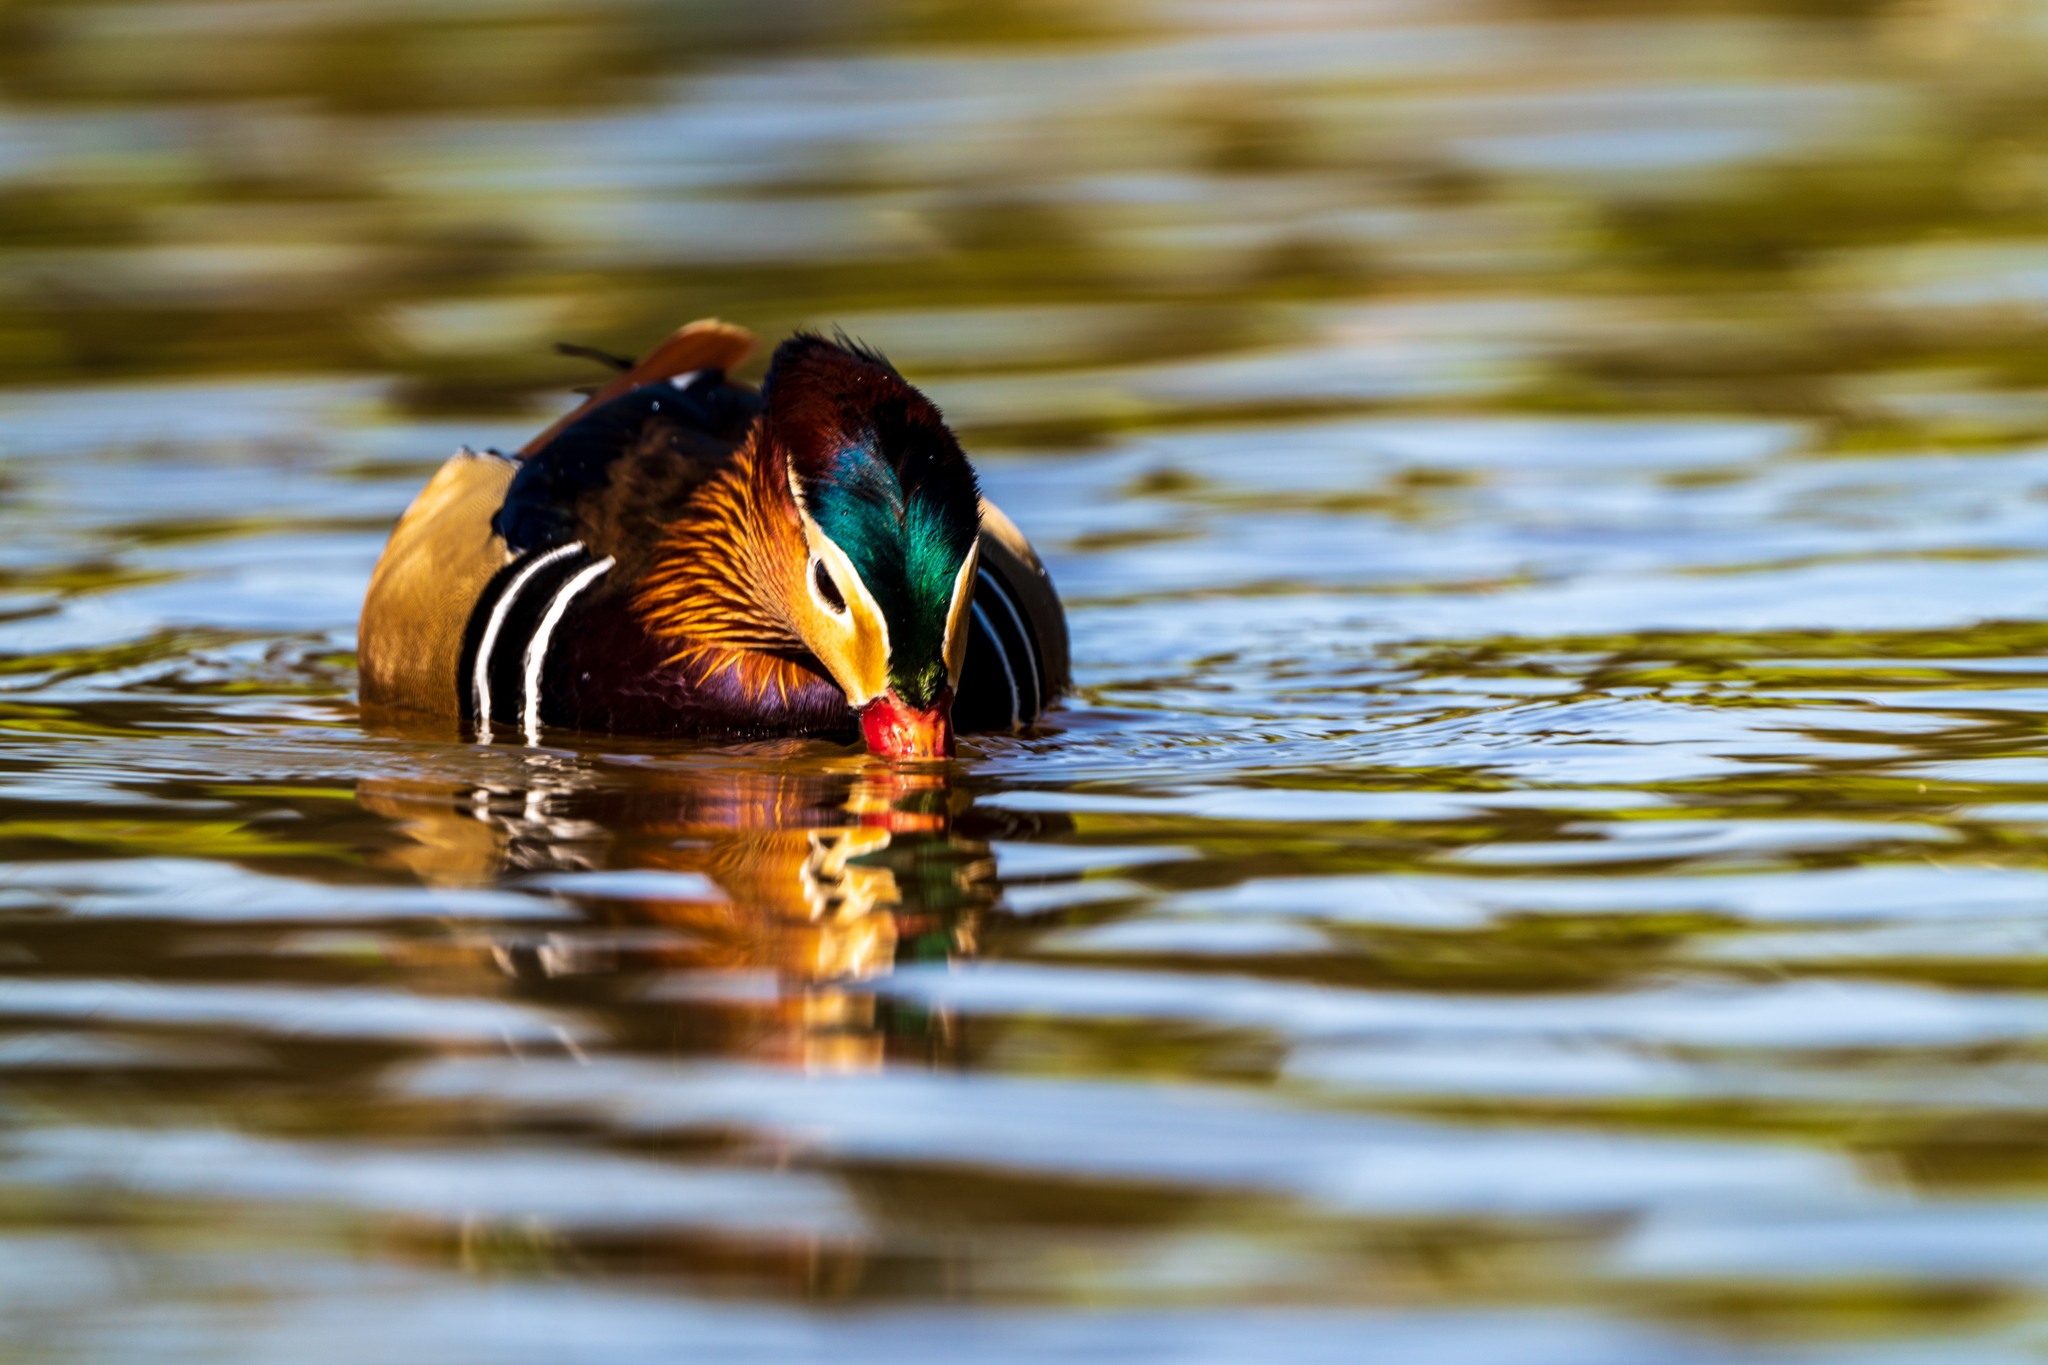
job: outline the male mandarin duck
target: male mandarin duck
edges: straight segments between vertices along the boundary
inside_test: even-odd
[[[709,320],[682,328],[512,457],[462,451],[445,463],[400,519],[371,578],[359,626],[361,697],[368,708],[461,719],[487,742],[499,726],[536,744],[543,725],[633,735],[731,737],[860,735],[878,756],[934,757],[952,754],[955,732],[1028,727],[1069,683],[1064,610],[1039,559],[1011,521],[979,495],[974,470],[936,407],[873,349],[801,332],[779,346],[758,392],[726,377],[754,348],[750,332]]]

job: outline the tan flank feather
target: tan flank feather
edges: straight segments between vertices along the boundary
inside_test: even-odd
[[[459,713],[459,696],[454,687],[470,609],[506,559],[505,545],[489,527],[517,468],[511,460],[464,450],[446,461],[402,516],[373,573],[357,629],[360,694],[366,706],[452,717]]]

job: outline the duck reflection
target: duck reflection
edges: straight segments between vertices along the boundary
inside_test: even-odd
[[[579,908],[585,923],[567,931],[495,936],[480,952],[521,991],[574,996],[586,1006],[609,992],[628,1034],[645,1032],[628,1017],[651,995],[686,1013],[740,1015],[749,1021],[743,1041],[722,1028],[708,1045],[837,1069],[880,1065],[889,1040],[874,994],[858,984],[891,971],[897,962],[973,955],[978,920],[996,895],[994,861],[987,842],[961,832],[972,803],[946,770],[903,770],[860,759],[838,767],[580,765],[536,755],[513,784],[400,777],[365,781],[357,794],[363,807],[392,821],[405,838],[385,855],[432,886],[523,885],[543,886]],[[918,1016],[920,1032],[945,1026]]]

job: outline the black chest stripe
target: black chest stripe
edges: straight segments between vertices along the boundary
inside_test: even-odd
[[[529,744],[539,744],[542,715],[545,665],[554,634],[576,598],[602,578],[616,562],[612,557],[581,564],[551,595],[524,651],[521,693],[522,705],[521,721]]]
[[[471,611],[459,673],[464,717],[475,724],[479,741],[489,742],[492,723],[523,726],[531,742],[538,731],[540,707],[540,678],[554,631],[571,602],[609,569],[612,560],[595,560],[578,542],[526,552],[509,561],[491,581]]]
[[[972,630],[978,631],[989,643],[1002,670],[1007,684],[1010,700],[1010,729],[1020,729],[1024,722],[1021,707],[1021,694],[1017,684],[1016,674],[1002,641],[977,595],[976,599],[970,601]]]
[[[1019,709],[1024,722],[1034,721],[1043,709],[1044,683],[1039,671],[1032,629],[1015,601],[1013,592],[1000,576],[980,567],[976,572],[981,585],[999,606],[989,610],[998,625],[1007,624],[1015,634],[1005,640],[1005,653],[1009,654],[1011,641],[1021,653],[1022,673],[1030,682],[1030,704],[1024,705],[1020,697]],[[977,601],[983,594],[978,590]]]

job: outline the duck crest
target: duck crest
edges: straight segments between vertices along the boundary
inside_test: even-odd
[[[802,526],[806,517],[842,551],[898,637],[889,641],[893,682],[907,695],[928,699],[944,686],[947,611],[959,573],[979,534],[978,493],[971,468],[939,412],[878,354],[857,344],[801,333],[778,348],[764,387],[765,412],[732,464],[698,494],[689,517],[668,530],[635,597],[635,608],[651,633],[671,648],[666,662],[706,682],[718,677],[737,687],[748,701],[779,698],[817,677],[788,605],[802,598],[810,557]]]
[[[948,610],[962,569],[980,534],[979,493],[972,467],[936,405],[907,383],[880,354],[852,341],[800,333],[778,347],[764,388],[767,404],[760,427],[766,446],[786,457],[792,496],[802,511],[846,556],[894,632],[889,642],[892,686],[923,704],[945,685]]]

